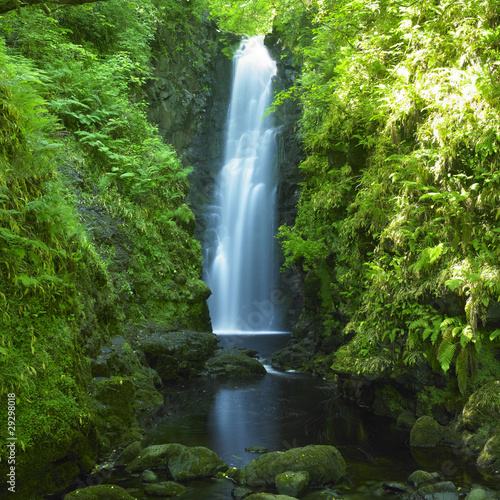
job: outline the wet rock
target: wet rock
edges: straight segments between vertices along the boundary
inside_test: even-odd
[[[142,472],[141,476],[141,480],[146,483],[154,483],[158,482],[158,478],[157,474],[152,471],[148,469],[147,469]]]
[[[251,357],[245,352],[239,352],[233,349],[231,350],[224,350],[214,356],[207,361],[206,368],[208,375],[218,377],[243,377],[255,375],[265,375],[266,371],[265,367],[258,360]]]
[[[256,446],[252,446],[245,448],[245,451],[249,453],[257,454],[261,454],[269,452],[269,449],[264,447]]]
[[[183,481],[213,476],[220,472],[227,470],[227,464],[218,457],[216,453],[204,447],[199,446],[195,447],[189,447],[175,443],[172,444],[154,445],[145,448],[138,457],[129,464],[126,469],[128,473],[142,471],[148,469],[154,469],[161,466],[167,466],[172,477],[176,480]]]
[[[161,483],[148,484],[144,489],[145,493],[152,496],[164,497],[167,496],[176,496],[180,495],[188,489],[184,486],[172,481],[159,482]]]
[[[291,340],[285,348],[275,352],[272,356],[272,367],[286,370],[291,369],[296,369],[303,368],[307,363],[311,361],[315,352],[315,342],[309,338],[304,338],[300,340]]]
[[[457,487],[449,481],[426,485],[420,488],[414,493],[410,495],[410,500],[458,500],[459,496]]]
[[[409,410],[405,410],[399,414],[397,418],[396,426],[399,428],[406,428],[411,429],[415,423],[416,422],[416,418],[414,414]]]
[[[381,484],[382,489],[386,492],[388,492],[392,494],[401,494],[409,491],[409,487],[401,483],[395,482],[385,482]]]
[[[250,495],[253,494],[253,490],[246,488],[242,487],[238,487],[238,488],[233,489],[231,493],[233,497],[237,500],[242,500],[246,498]]]
[[[472,489],[467,495],[464,500],[484,500],[488,498],[487,493],[485,490],[481,489]]]
[[[417,447],[434,447],[442,440],[444,431],[442,427],[430,416],[423,416],[417,420],[412,428],[410,435],[410,445]]]
[[[286,471],[286,472],[279,474],[275,477],[275,483],[278,493],[282,495],[288,495],[293,497],[297,497],[304,493],[308,486],[309,482],[309,473],[306,471],[292,472],[294,471]]]
[[[142,450],[142,443],[139,441],[135,441],[126,447],[120,454],[115,462],[115,466],[125,466],[128,464],[138,456]]]
[[[334,483],[345,475],[346,467],[345,461],[338,450],[334,446],[316,445],[312,445],[304,447],[291,449],[285,452],[270,452],[250,461],[245,467],[228,471],[228,475],[241,484],[252,486],[266,485],[274,486],[276,475],[289,471],[295,472],[308,471],[311,485],[318,485]]]
[[[407,484],[412,487],[416,489],[420,488],[422,486],[432,483],[439,482],[441,478],[438,473],[430,473],[426,471],[421,470],[417,470],[410,475],[407,480]]]
[[[64,498],[64,500],[100,500],[104,499],[109,500],[135,500],[125,489],[115,485],[98,485],[84,488],[68,493]]]
[[[268,493],[256,493],[246,497],[246,500],[297,500],[296,497],[291,497],[286,495],[282,495],[280,494],[276,495]]]

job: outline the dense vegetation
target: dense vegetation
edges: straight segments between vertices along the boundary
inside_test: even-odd
[[[298,217],[293,227],[282,226],[280,234],[289,265],[300,265],[318,281],[325,337],[342,333],[344,345],[330,360],[337,367],[371,375],[391,371],[399,362],[410,366],[425,358],[435,370],[455,373],[460,392],[464,393],[481,357],[482,374],[477,383],[499,370],[491,348],[498,345],[499,255],[498,193],[500,180],[498,154],[500,142],[498,61],[500,20],[496,1],[431,2],[424,0],[396,2],[378,1],[251,2],[251,16],[236,15],[240,2],[215,2],[226,9],[221,19],[232,28],[255,29],[254,18],[274,19],[274,29],[304,68],[298,84],[279,99],[296,98],[303,109],[300,132],[307,158],[301,166],[305,176]]]
[[[192,1],[188,10],[176,1],[115,1],[49,10],[46,5],[13,10],[0,18],[0,327],[0,395],[17,394],[18,470],[31,470],[33,480],[44,482],[44,464],[58,461],[59,473],[39,489],[55,490],[65,485],[69,478],[90,467],[98,451],[93,413],[88,397],[90,374],[86,356],[93,355],[105,339],[113,335],[126,334],[151,322],[169,328],[207,329],[205,300],[210,291],[201,280],[201,246],[191,237],[195,218],[185,202],[188,171],[172,147],[164,143],[147,118],[145,85],[152,77],[155,52],[171,59],[170,47],[189,52],[201,74],[205,69],[202,51],[193,44],[194,31],[205,5]],[[63,459],[68,451],[85,458],[76,465]]]

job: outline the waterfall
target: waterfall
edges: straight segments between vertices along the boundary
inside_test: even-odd
[[[271,331],[279,329],[280,324],[279,313],[280,293],[276,287],[278,271],[275,261],[275,238],[276,160],[275,131],[272,127],[270,117],[263,117],[272,97],[272,78],[276,73],[276,63],[271,59],[263,42],[263,35],[244,40],[234,57],[234,73],[231,98],[229,109],[223,167],[218,175],[213,202],[209,209],[204,255],[205,281],[213,292],[208,302],[214,332]]]

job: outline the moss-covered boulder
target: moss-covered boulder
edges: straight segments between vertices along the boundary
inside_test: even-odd
[[[276,476],[287,471],[296,472],[305,471],[309,473],[311,485],[318,485],[335,483],[345,475],[346,463],[338,450],[334,446],[318,445],[312,445],[304,447],[291,449],[285,452],[270,452],[252,460],[245,466],[239,469],[229,470],[228,475],[241,484],[246,484],[250,486],[259,486],[263,485],[274,486]]]
[[[279,494],[284,495],[288,495],[293,497],[297,497],[304,493],[309,484],[309,473],[306,471],[292,472],[294,471],[286,471],[286,472],[279,474],[275,477],[275,485]]]
[[[148,484],[144,489],[145,493],[152,496],[164,497],[171,496],[176,496],[180,495],[188,489],[184,486],[172,481],[159,482],[161,483]]]
[[[478,467],[496,475],[500,475],[500,433],[490,438],[486,443],[477,460],[476,464]]]
[[[142,450],[142,443],[139,441],[135,441],[127,446],[123,450],[118,457],[115,462],[115,466],[125,466],[128,464],[138,456]]]
[[[410,437],[410,445],[417,447],[435,447],[443,438],[444,430],[442,426],[429,416],[423,416],[417,420],[411,430]]]
[[[271,364],[275,368],[287,370],[290,369],[302,369],[306,364],[310,363],[315,353],[315,342],[307,337],[302,339],[292,339],[285,348],[275,352],[272,356],[272,360]]]
[[[208,360],[206,364],[207,375],[219,377],[243,377],[255,375],[266,375],[266,368],[256,359],[248,355],[244,352],[239,352],[235,350],[227,351],[225,350]]]
[[[457,487],[450,481],[445,481],[427,485],[420,488],[410,496],[411,500],[459,500],[459,495]]]
[[[111,500],[135,500],[124,488],[114,485],[98,485],[84,488],[69,493],[65,495],[64,500],[104,500],[102,499]]]
[[[164,382],[178,381],[198,374],[203,370],[205,363],[214,354],[218,340],[214,334],[210,333],[190,332],[191,331],[170,332],[159,326],[151,327],[140,333],[136,344],[144,353],[148,365],[156,371]]]
[[[440,477],[438,473],[430,473],[426,471],[421,470],[417,470],[410,475],[407,480],[407,484],[413,488],[416,489],[428,484],[438,482]]]
[[[129,472],[136,472],[166,466],[169,470],[171,476],[176,480],[184,481],[214,476],[219,472],[227,471],[228,467],[226,463],[218,457],[216,453],[202,446],[190,447],[175,443],[171,444],[153,445],[145,448],[136,459],[131,462],[125,469]]]
[[[497,424],[500,420],[500,380],[488,382],[470,396],[466,404],[463,409],[460,421],[461,426],[467,430],[474,431],[486,425]]]
[[[268,493],[256,493],[246,497],[246,500],[297,500],[296,497],[292,497],[287,495],[282,495],[280,494],[276,495]]]

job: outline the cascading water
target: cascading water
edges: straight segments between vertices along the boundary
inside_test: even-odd
[[[276,73],[276,65],[269,55],[261,36],[244,40],[234,58],[234,76],[228,118],[228,124],[223,167],[218,177],[213,204],[210,208],[205,243],[205,280],[213,292],[208,302],[214,332],[261,331],[279,330],[280,324],[278,309],[280,297],[276,287],[278,270],[275,264],[275,200],[276,196],[275,147],[275,131],[272,127],[270,118],[263,115],[270,104],[272,91],[271,86],[272,78]]]

